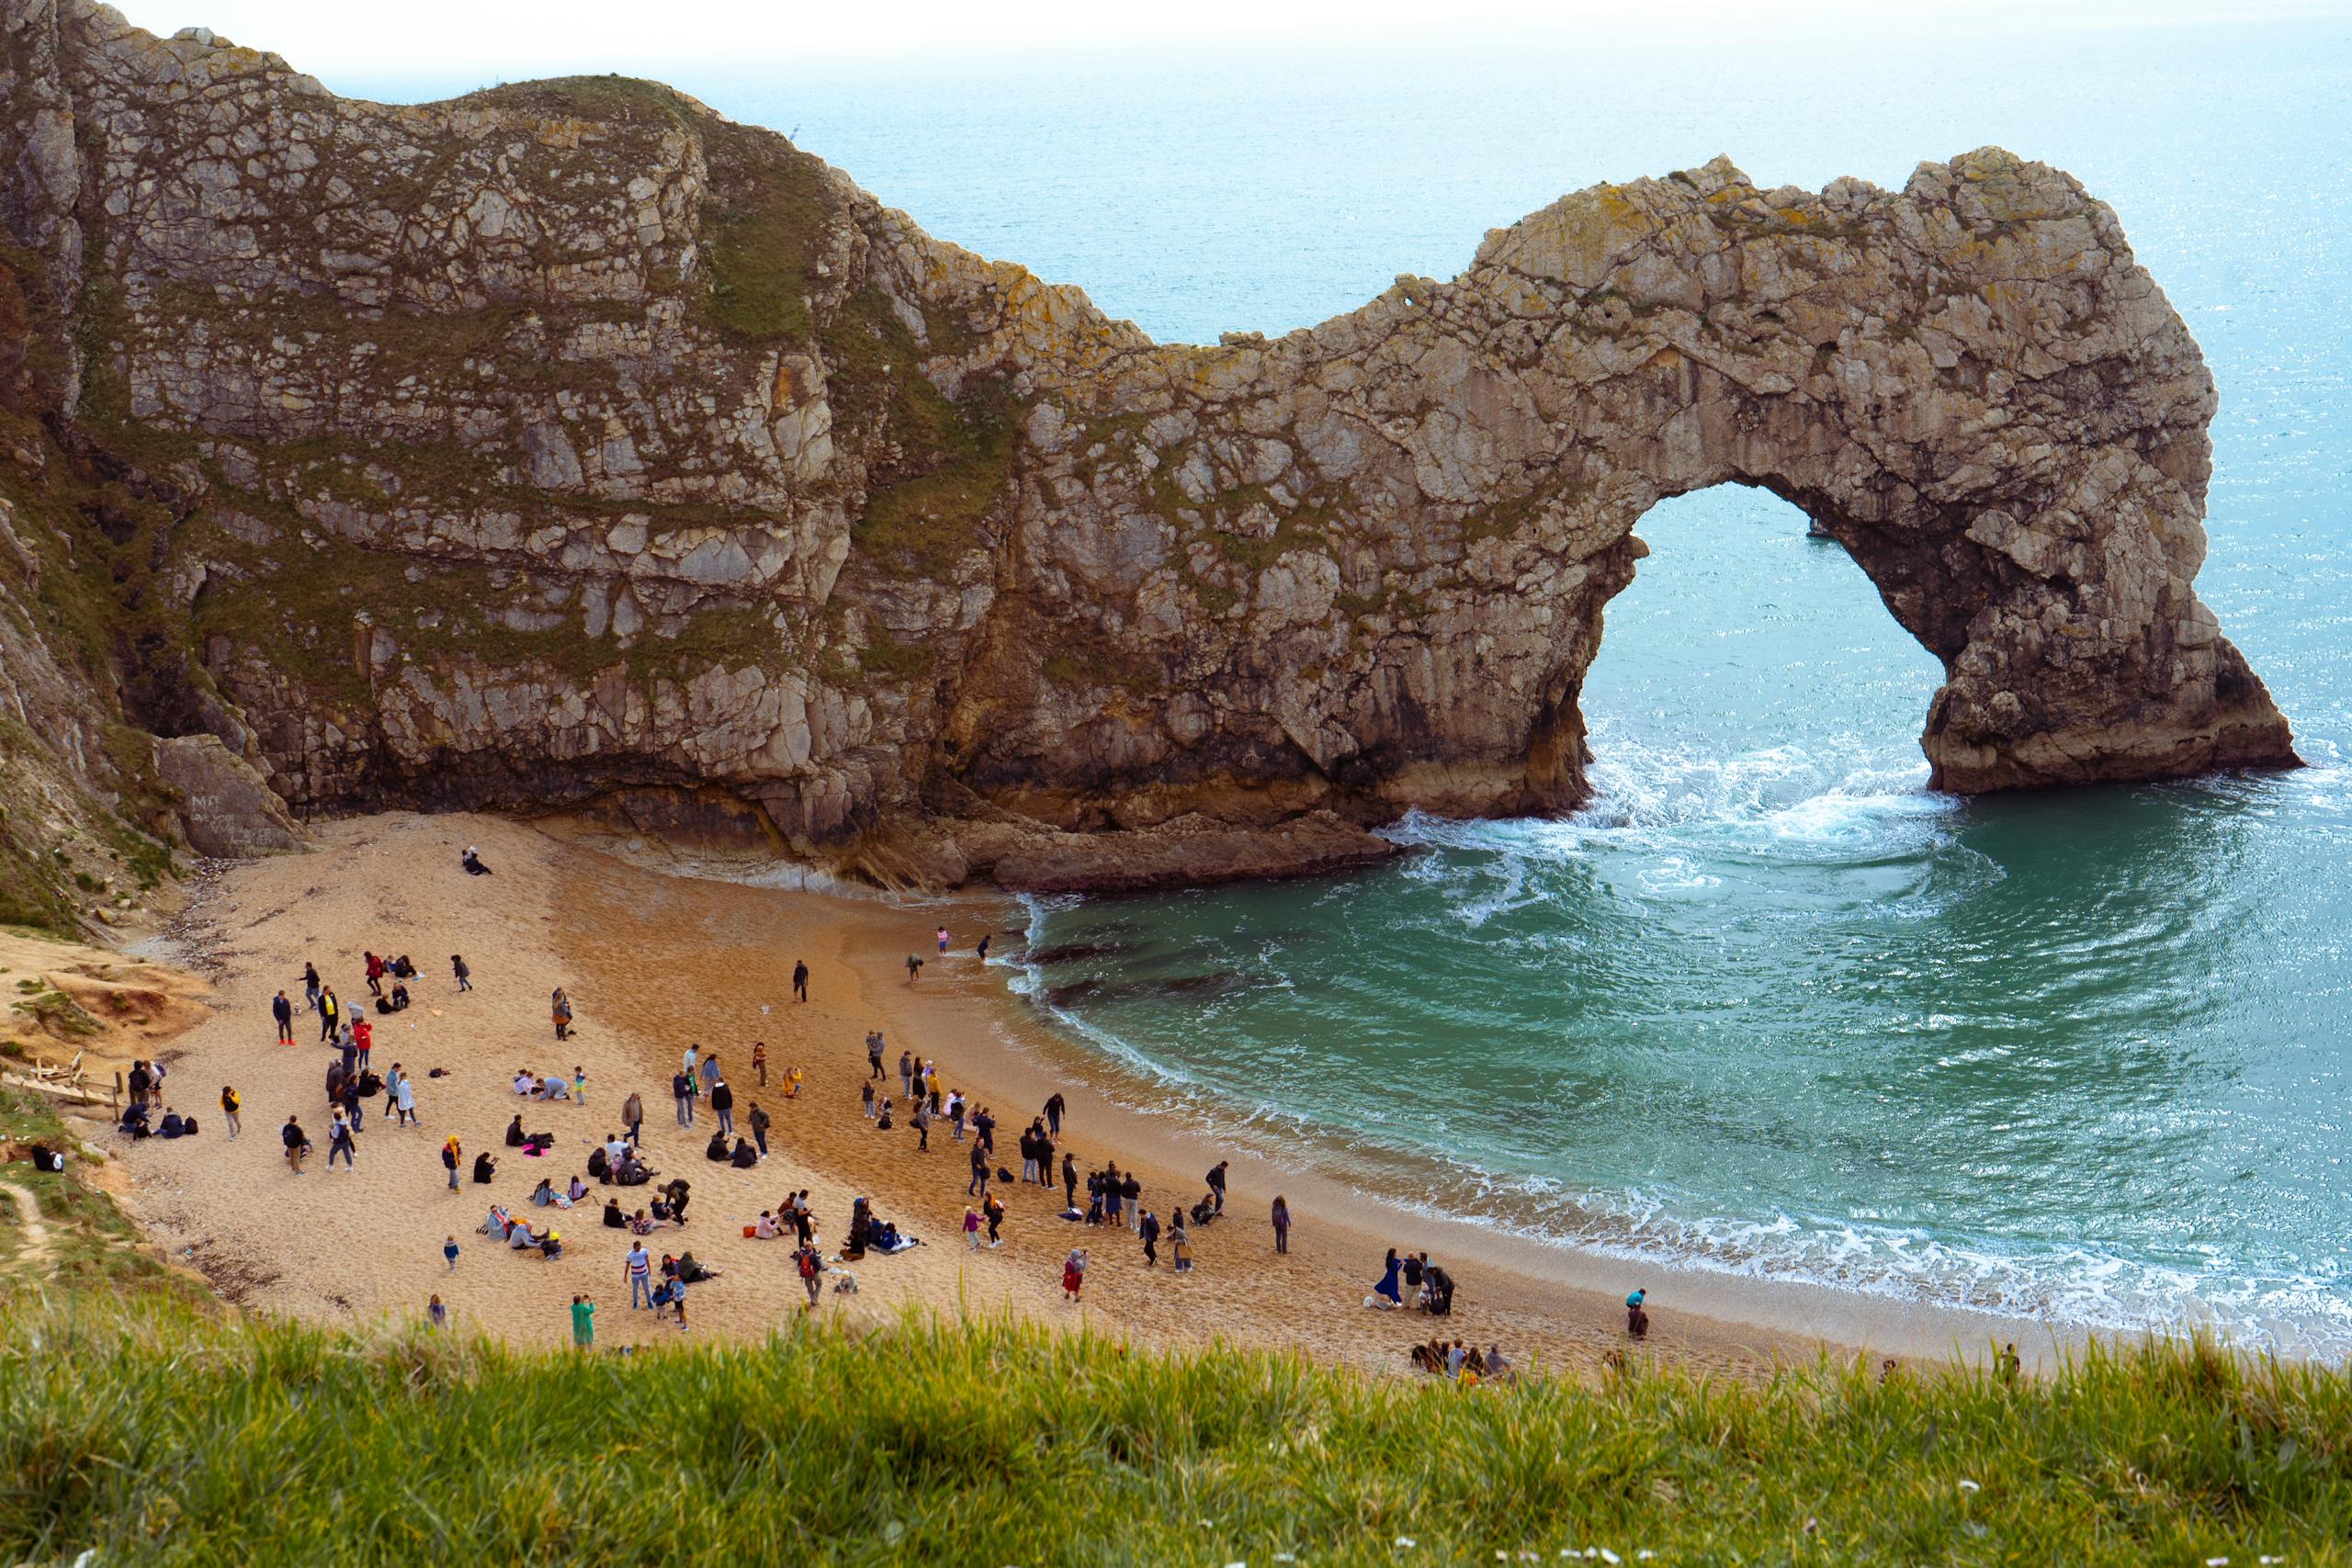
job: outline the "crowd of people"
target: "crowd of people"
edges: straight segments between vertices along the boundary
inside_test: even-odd
[[[1003,1247],[1017,1189],[1059,1190],[1060,1203],[1038,1213],[1089,1231],[1128,1230],[1144,1269],[1191,1275],[1197,1235],[1226,1218],[1231,1163],[1221,1159],[1203,1175],[1196,1198],[1181,1191],[1156,1207],[1139,1173],[1112,1158],[1083,1161],[1065,1134],[1069,1103],[1055,1091],[1011,1138],[1014,1158],[1000,1162],[998,1113],[945,1080],[939,1060],[889,1046],[879,1030],[867,1033],[860,1111],[876,1132],[900,1134],[910,1156],[933,1154],[931,1133],[943,1127],[966,1179],[962,1230],[970,1252]],[[648,1311],[684,1332],[687,1288],[720,1276],[686,1251],[653,1261],[645,1238],[686,1224],[692,1187],[682,1176],[662,1183],[647,1150],[643,1094],[633,1089],[617,1103],[619,1126],[594,1144],[580,1171],[537,1174],[525,1206],[489,1201],[478,1235],[549,1262],[567,1254],[558,1212],[537,1224],[528,1212],[601,1207],[601,1228],[627,1235],[623,1271],[632,1312]],[[345,1005],[312,963],[303,964],[299,1002],[283,988],[269,1002],[277,1043],[292,1047],[300,1012],[313,1014],[331,1057],[322,1077],[325,1104],[319,1113],[329,1169],[353,1170],[373,1103],[379,1125],[420,1128],[417,1080],[403,1062],[373,1066],[373,1019],[407,1010],[419,972],[407,955],[383,956],[369,949],[360,958],[367,1003]],[[768,1046],[757,1040],[747,1053],[753,1092],[741,1098],[716,1052],[688,1043],[670,1081],[677,1129],[710,1132],[702,1150],[707,1162],[750,1172],[770,1156],[774,1118],[758,1095],[770,1088]],[[837,1248],[828,1257],[806,1188],[791,1191],[741,1227],[747,1239],[785,1241],[789,1273],[803,1288],[802,1313],[817,1308],[826,1281],[842,1294],[858,1289],[852,1265],[922,1245],[902,1224],[881,1218],[866,1196],[854,1198]],[[1366,1304],[1446,1316],[1454,1309],[1455,1280],[1426,1253],[1391,1249]],[[122,1130],[131,1137],[196,1134],[196,1121],[164,1102],[164,1066],[142,1060],[132,1067]],[[1468,1382],[1506,1374],[1501,1352],[1434,1337],[1409,1348],[1413,1366]],[[587,1069],[576,1062],[568,1074],[523,1065],[512,1070],[511,1092],[530,1108],[586,1108]],[[438,1150],[449,1190],[497,1184],[502,1156],[447,1134]],[[548,1161],[560,1141],[552,1130],[531,1131],[518,1110],[503,1135],[506,1156]],[[1063,1251],[1059,1278],[1066,1302],[1080,1303],[1095,1248],[1075,1244]],[[300,1111],[286,1117],[280,1137],[289,1172],[300,1176],[315,1152]],[[1293,1220],[1286,1198],[1275,1194],[1267,1212],[1273,1254],[1288,1255]],[[549,1016],[559,1043],[576,1033],[576,1010],[565,987],[549,991]],[[594,1300],[583,1292],[572,1298],[575,1344],[592,1346]],[[239,1135],[243,1100],[234,1087],[223,1085],[220,1103],[229,1137]],[[450,976],[458,996],[473,990],[473,973],[462,954],[450,954]],[[805,1073],[787,1066],[775,1084],[784,1100],[798,1099]],[[1628,1301],[1628,1335],[1640,1339],[1648,1325],[1639,1292]],[[793,998],[807,1001],[809,974],[804,961],[793,967]],[[642,1203],[608,1191],[594,1204],[595,1189],[647,1189]],[[453,1235],[445,1247],[447,1268],[456,1269],[459,1249]],[[491,874],[469,847],[465,869]],[[949,952],[949,933],[940,929],[938,953]]]

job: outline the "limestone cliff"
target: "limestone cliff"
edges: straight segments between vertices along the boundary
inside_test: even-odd
[[[1,0],[0,200],[34,435],[139,503],[151,637],[115,664],[148,728],[217,735],[304,813],[398,802],[605,810],[650,826],[725,828],[882,877],[1101,886],[1343,863],[1381,851],[1361,829],[1414,807],[1454,815],[1562,810],[1584,795],[1580,681],[1642,547],[1631,529],[1658,498],[1726,481],[1782,494],[1841,543],[1947,671],[1922,739],[1939,787],[1982,791],[2292,762],[2288,726],[2195,593],[2214,391],[2196,346],[2104,208],[2064,174],[1991,150],[1919,167],[1904,189],[1757,190],[1729,164],[1578,193],[1493,234],[1453,282],[1407,277],[1364,309],[1282,338],[1162,346],[1062,288],[932,239],[814,158],[661,87],[611,78],[536,84],[413,108],[339,99],[277,58],[194,32],[160,41],[86,0]]]

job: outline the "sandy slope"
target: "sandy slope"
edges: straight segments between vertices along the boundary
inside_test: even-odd
[[[936,1312],[1011,1312],[1162,1342],[1225,1338],[1298,1346],[1318,1358],[1394,1369],[1425,1321],[1361,1308],[1385,1241],[1432,1249],[1463,1282],[1450,1333],[1560,1366],[1589,1370],[1619,1344],[1626,1266],[1385,1213],[1340,1186],[1236,1158],[1230,1218],[1198,1234],[1193,1276],[1146,1269],[1132,1236],[1059,1222],[1060,1192],[1013,1185],[1004,1248],[972,1256],[959,1237],[967,1162],[942,1124],[922,1156],[910,1131],[876,1132],[858,1110],[866,1029],[944,1063],[946,1082],[999,1110],[1001,1164],[1017,1167],[1014,1134],[1054,1086],[1070,1094],[1065,1146],[1141,1171],[1151,1208],[1193,1198],[1215,1153],[1184,1128],[1114,1107],[1057,1069],[1057,1052],[969,956],[933,961],[912,987],[900,966],[941,919],[970,935],[1006,914],[985,901],[910,908],[662,875],[494,818],[393,814],[328,825],[317,852],[235,867],[193,913],[210,925],[221,1011],[170,1051],[169,1099],[205,1116],[200,1138],[125,1149],[133,1211],[234,1300],[326,1322],[416,1313],[438,1291],[457,1315],[519,1341],[560,1342],[573,1292],[596,1296],[602,1342],[676,1337],[626,1307],[625,1236],[598,1224],[602,1190],[559,1224],[571,1252],[552,1264],[494,1248],[476,1232],[490,1196],[518,1205],[542,1172],[568,1179],[633,1088],[646,1096],[646,1142],[657,1167],[695,1183],[690,1227],[653,1237],[727,1270],[689,1298],[694,1332],[756,1335],[799,1308],[785,1244],[744,1240],[740,1227],[796,1187],[810,1190],[822,1236],[837,1244],[856,1193],[927,1240],[923,1248],[857,1266],[857,1296],[825,1295],[822,1313],[879,1322],[910,1303]],[[1999,1324],[1816,1292],[1644,1270],[1660,1356],[1730,1371],[1811,1355],[1823,1341],[1922,1355],[1980,1347]],[[417,1078],[421,1130],[389,1126],[370,1105],[355,1172],[325,1168],[324,1051],[306,1016],[291,1049],[274,1043],[267,998],[314,961],[345,1000],[363,996],[364,949],[410,953],[425,973],[415,1009],[379,1024],[376,1066],[400,1060]],[[688,1042],[718,1052],[744,1117],[756,1098],[775,1116],[772,1159],[753,1172],[706,1163],[707,1120],[690,1134],[674,1126],[668,1079]],[[496,1184],[449,1194],[436,1151],[452,1130],[471,1152],[494,1145],[521,1103],[507,1087],[516,1066],[567,1072],[588,1072],[589,1103],[528,1109],[525,1125],[559,1134],[548,1159],[503,1156]],[[807,1075],[797,1101],[756,1089],[749,1066],[752,1040],[766,1040],[774,1077],[796,1062]],[[312,1131],[320,1153],[299,1178],[283,1166],[276,1130],[290,1111]],[[1061,1301],[1057,1268],[1075,1237],[1095,1258],[1082,1308]],[[1298,1216],[1291,1258],[1274,1258],[1263,1214],[1278,1185]],[[561,983],[575,1002],[576,1041],[553,1043],[547,998]],[[223,1082],[243,1094],[245,1135],[231,1145],[216,1111]],[[789,1001],[789,968],[804,956],[813,972],[811,1002]],[[468,878],[457,852],[480,843],[496,875]],[[464,953],[477,989],[455,995],[447,957]],[[453,1232],[465,1250],[456,1271],[445,1271],[438,1248]]]

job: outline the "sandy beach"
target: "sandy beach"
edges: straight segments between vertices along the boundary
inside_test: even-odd
[[[600,1224],[603,1186],[571,1213],[527,1205],[539,1176],[563,1186],[640,1092],[650,1163],[694,1184],[688,1226],[648,1238],[653,1256],[684,1247],[724,1273],[689,1294],[690,1334],[756,1337],[801,1313],[787,1243],[746,1239],[742,1227],[805,1187],[829,1254],[839,1247],[856,1195],[926,1245],[855,1264],[856,1295],[826,1293],[819,1314],[870,1325],[906,1311],[1013,1314],[1159,1345],[1226,1341],[1294,1347],[1320,1360],[1402,1372],[1407,1346],[1433,1333],[1503,1348],[1521,1363],[1587,1374],[1622,1348],[1624,1291],[1646,1286],[1654,1327],[1640,1354],[1740,1376],[1829,1352],[1972,1359],[2005,1337],[2039,1362],[2063,1341],[2036,1325],[1824,1289],[1638,1266],[1385,1208],[1336,1181],[1220,1148],[1176,1118],[1141,1114],[1074,1080],[1062,1043],[970,952],[979,931],[1016,925],[1017,908],[987,898],[909,906],[670,875],[499,818],[388,814],[323,825],[316,851],[234,865],[206,885],[184,926],[191,957],[216,965],[215,1013],[164,1049],[167,1101],[203,1119],[193,1141],[99,1139],[121,1157],[125,1201],[154,1238],[235,1302],[268,1313],[337,1324],[417,1315],[437,1292],[458,1319],[518,1343],[561,1343],[573,1293],[596,1297],[600,1343],[674,1341],[678,1331],[627,1306],[626,1234]],[[866,1032],[885,1032],[889,1070],[905,1049],[942,1063],[943,1085],[996,1111],[999,1166],[1018,1167],[1017,1133],[1056,1089],[1069,1099],[1061,1141],[1087,1171],[1109,1157],[1141,1176],[1144,1204],[1164,1216],[1200,1196],[1208,1166],[1233,1158],[1227,1217],[1194,1232],[1194,1272],[1147,1268],[1132,1233],[1061,1221],[1061,1188],[998,1184],[1009,1205],[1001,1249],[967,1252],[961,1234],[969,1165],[943,1120],[922,1154],[909,1127],[881,1133],[859,1111]],[[366,998],[362,951],[411,955],[423,974],[409,1010],[376,1021],[375,1068],[399,1062],[415,1081],[419,1128],[391,1126],[370,1103],[352,1171],[326,1167],[325,1050],[313,1016],[297,1016],[295,1046],[276,1043],[267,1003],[283,987],[300,1007],[305,960],[348,1002]],[[753,1100],[772,1114],[771,1157],[752,1171],[707,1162],[707,1110],[692,1132],[675,1126],[668,1081],[689,1043],[718,1055],[744,1132]],[[1363,1308],[1386,1245],[1431,1252],[1460,1282],[1450,1320]],[[478,1232],[492,1200],[560,1230],[567,1253],[552,1262],[506,1250]],[[438,1149],[448,1134],[501,1157],[495,1183],[449,1192]],[[587,1076],[586,1104],[526,1102],[509,1086],[518,1067],[567,1076],[578,1066]],[[311,1133],[318,1152],[299,1177],[283,1161],[277,1131],[290,1113]],[[1059,1260],[1073,1244],[1092,1255],[1082,1305],[1062,1300]],[[556,1134],[544,1159],[504,1148],[502,1133],[519,1109],[526,1129]],[[1266,1213],[1280,1190],[1295,1215],[1290,1255],[1275,1257]],[[574,1040],[553,1041],[548,998],[560,984],[576,1010]],[[231,1143],[217,1110],[224,1083],[243,1097],[243,1136]],[[464,845],[479,845],[494,875],[469,877],[458,864]],[[753,1041],[766,1042],[771,1089],[759,1089],[750,1066]],[[809,1001],[791,1000],[790,971],[802,959],[811,972]],[[465,954],[475,989],[457,993],[450,954]],[[957,933],[951,955],[932,952],[938,923]],[[783,1098],[783,1071],[803,1071],[798,1098]],[[910,952],[930,960],[915,985],[902,967]],[[440,1247],[454,1234],[462,1257],[446,1269]]]

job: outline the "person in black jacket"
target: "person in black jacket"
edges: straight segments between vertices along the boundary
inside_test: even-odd
[[[474,1184],[491,1184],[496,1167],[496,1162],[486,1150],[478,1154],[473,1165],[472,1179]]]
[[[730,1158],[730,1150],[724,1134],[714,1133],[706,1149],[706,1158],[713,1162],[725,1163]]]
[[[722,1078],[711,1088],[708,1098],[709,1105],[718,1119],[718,1133],[722,1136],[731,1136],[733,1132],[731,1115],[734,1098],[730,1088]]]
[[[283,989],[277,992],[271,1004],[272,1014],[277,1026],[277,1037],[279,1043],[290,1045],[294,1043],[292,1028],[293,1008]]]
[[[1144,1256],[1148,1266],[1156,1266],[1157,1258],[1156,1244],[1160,1233],[1160,1224],[1156,1215],[1146,1210],[1139,1213],[1137,1231],[1143,1244]]]

